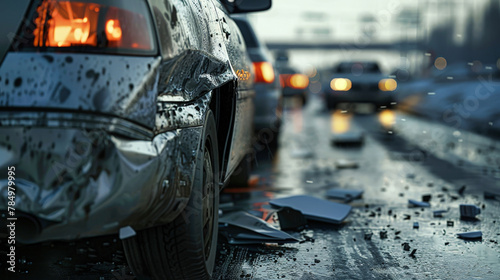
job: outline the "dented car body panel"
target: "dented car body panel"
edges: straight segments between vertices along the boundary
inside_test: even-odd
[[[149,0],[148,4],[156,32],[158,55],[140,56],[115,54],[81,53],[63,50],[56,52],[19,47],[15,39],[0,65],[0,169],[4,170],[9,166],[16,167],[16,209],[20,217],[25,217],[33,230],[26,234],[18,236],[19,242],[32,243],[52,239],[69,239],[115,233],[122,227],[129,226],[138,230],[170,222],[183,210],[190,196],[195,170],[195,160],[199,153],[204,121],[209,110],[219,110],[213,99],[217,97],[226,102],[225,114],[218,117],[230,120],[226,135],[219,139],[227,149],[221,152],[220,182],[226,182],[250,146],[250,133],[253,114],[253,73],[241,35],[222,5],[217,1]],[[0,210],[7,210],[7,176],[5,171],[0,177]]]

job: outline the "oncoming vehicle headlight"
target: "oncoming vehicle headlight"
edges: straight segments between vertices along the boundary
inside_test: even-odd
[[[331,89],[335,91],[349,91],[352,87],[352,81],[346,78],[335,78],[331,80],[330,85]]]
[[[31,16],[32,20],[22,35],[26,42],[21,46],[25,48],[48,49],[53,48],[57,51],[69,50],[74,51],[93,51],[117,53],[146,54],[156,54],[155,40],[151,18],[147,6],[144,1],[109,1],[105,0],[77,1],[43,0],[33,11]]]
[[[392,91],[396,90],[397,86],[397,82],[393,79],[382,79],[379,83],[378,85],[380,90],[383,91]]]

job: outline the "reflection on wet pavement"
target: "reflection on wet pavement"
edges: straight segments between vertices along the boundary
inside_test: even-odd
[[[265,218],[272,210],[268,203],[271,199],[303,194],[325,199],[328,190],[335,188],[364,191],[362,197],[349,202],[354,210],[341,225],[336,225],[310,221],[303,231],[286,231],[302,241],[298,244],[274,245],[232,246],[221,240],[213,279],[422,279],[467,279],[477,277],[481,279],[494,279],[500,274],[498,236],[500,229],[497,223],[500,201],[483,198],[483,191],[498,189],[500,185],[493,172],[479,172],[468,165],[479,165],[481,161],[462,152],[452,151],[446,152],[433,145],[426,143],[428,135],[413,131],[406,124],[426,126],[428,131],[444,129],[439,124],[429,123],[393,110],[384,109],[370,114],[342,110],[327,112],[320,99],[312,99],[306,108],[288,108],[284,113],[285,120],[280,138],[280,147],[273,163],[267,162],[267,155],[258,155],[259,164],[254,172],[259,178],[258,182],[243,195],[228,189],[222,194],[221,199],[234,202],[234,208]],[[331,146],[331,135],[349,133],[353,131],[366,134],[363,146]],[[475,220],[460,220],[459,205],[464,203],[478,205],[482,211]],[[481,230],[483,239],[468,241],[457,238],[457,233]],[[352,169],[341,169],[336,164],[340,159],[357,163],[360,167]],[[408,203],[409,199],[428,202],[431,208],[413,207]],[[452,131],[438,139],[443,142],[458,142]],[[267,222],[280,226],[276,214]],[[496,148],[489,156],[494,160],[500,156]],[[478,141],[470,144],[475,152]],[[444,210],[434,216],[433,210]],[[344,203],[342,199],[330,200]]]

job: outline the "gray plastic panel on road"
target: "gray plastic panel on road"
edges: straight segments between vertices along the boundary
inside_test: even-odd
[[[271,200],[269,203],[275,207],[289,207],[302,212],[307,219],[336,224],[341,223],[349,214],[352,208],[350,205],[333,202],[306,195],[297,195],[299,196],[294,196]]]
[[[471,232],[457,233],[457,235],[459,238],[466,239],[478,239],[482,238],[482,232],[480,231],[473,231]]]
[[[410,205],[418,207],[430,207],[430,204],[427,202],[416,201],[416,200],[409,199],[408,202]]]

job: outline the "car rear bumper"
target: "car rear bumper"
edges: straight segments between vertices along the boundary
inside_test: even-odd
[[[0,128],[0,169],[5,171],[0,173],[0,210],[6,210],[8,200],[7,193],[7,167],[11,166],[15,167],[15,217],[18,217],[17,240],[24,243],[32,243],[55,239],[73,239],[84,237],[117,233],[121,227],[130,226],[137,230],[170,222],[180,213],[189,199],[202,127],[193,127],[173,130],[157,135],[150,140],[137,140],[115,134],[107,129],[89,126],[85,128],[65,127],[0,126]]]

